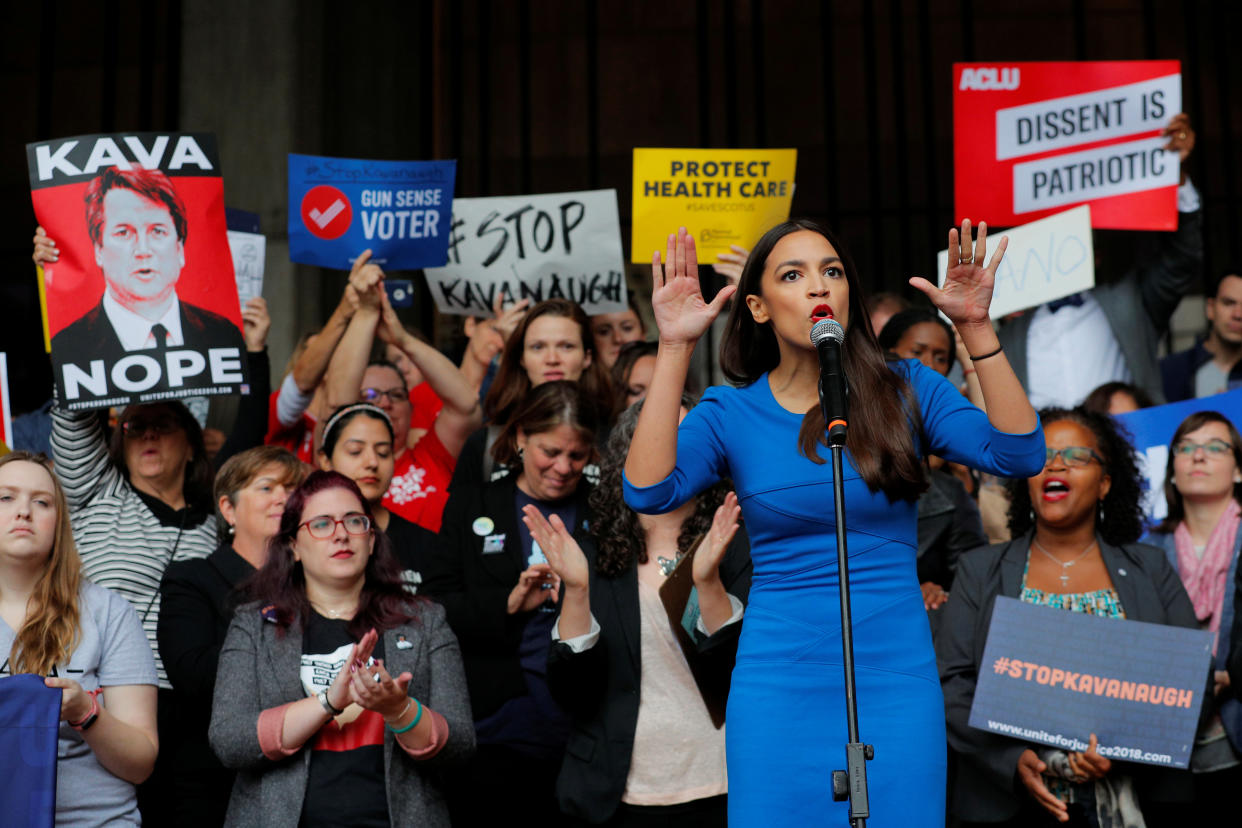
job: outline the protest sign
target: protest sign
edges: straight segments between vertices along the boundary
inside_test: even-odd
[[[6,352],[0,352],[0,443],[9,448],[13,448],[13,437],[11,420],[10,397],[8,382],[7,363],[7,356]]]
[[[1094,287],[1094,258],[1089,205],[1085,205],[1004,232],[988,233],[986,259],[991,260],[1003,235],[1008,237],[1007,249],[996,272],[990,315],[994,319]],[[943,283],[948,263],[947,250],[940,250],[937,259],[938,282]]]
[[[958,222],[967,217],[1001,227],[1026,223],[1072,205],[1091,203],[1094,228],[1172,230],[1177,226],[1176,188],[1180,173],[1179,157],[1162,149],[1168,141],[1159,134],[1182,108],[1179,61],[1101,61],[1097,62],[963,63],[954,64],[955,208]]]
[[[1117,415],[1118,421],[1130,432],[1147,485],[1143,503],[1146,516],[1151,524],[1160,521],[1167,515],[1167,504],[1164,493],[1164,484],[1169,454],[1169,442],[1180,423],[1190,414],[1200,411],[1217,411],[1238,426],[1242,426],[1242,388],[1216,395],[1161,405]]]
[[[499,290],[506,304],[528,298],[535,302],[553,298],[567,298],[581,305],[588,314],[618,312],[628,308],[615,189],[508,197],[457,199],[454,203],[447,266],[424,270],[437,307],[444,314],[491,316],[493,299]]]
[[[229,230],[227,234],[233,262],[239,301],[243,304],[250,298],[261,296],[265,266],[266,240],[262,234]]]
[[[221,172],[214,135],[184,133],[125,133],[81,136],[26,145],[33,205],[39,222],[58,246],[60,260],[43,268],[46,296],[46,317],[59,405],[71,411],[194,396],[238,392],[247,381],[238,299],[226,229]]]
[[[456,161],[385,161],[308,156],[288,154],[289,203],[288,208],[288,231],[291,261],[348,271],[354,259],[365,249],[373,250],[370,261],[389,269],[411,269],[444,265],[455,180]]]
[[[969,719],[969,726],[1021,740],[1079,752],[1086,750],[1092,732],[1098,737],[1098,752],[1109,759],[1182,768],[1188,767],[1207,678],[1214,635],[1207,631],[1110,618],[1040,606],[1002,596],[996,598]]]
[[[654,250],[665,254],[668,235],[685,226],[694,236],[700,264],[714,262],[718,253],[729,253],[731,243],[750,249],[765,231],[788,218],[794,189],[797,151],[793,149],[683,149],[635,148],[633,152],[631,262],[650,264]]]

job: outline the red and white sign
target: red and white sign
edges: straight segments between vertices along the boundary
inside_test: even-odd
[[[313,235],[321,239],[332,240],[340,237],[348,230],[352,221],[352,207],[349,200],[341,190],[329,185],[318,185],[309,190],[303,198],[301,204],[301,213],[304,224]]]
[[[1180,175],[1179,156],[1162,148],[1168,141],[1160,133],[1181,109],[1180,63],[1176,61],[1111,61],[954,64],[955,213],[959,223],[964,217],[1002,227],[1025,224],[1076,205],[1089,204],[1094,228],[1174,231],[1177,226],[1176,189]]]

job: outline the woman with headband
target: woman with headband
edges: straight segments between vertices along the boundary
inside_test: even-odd
[[[371,507],[377,528],[386,534],[392,542],[394,553],[404,569],[403,578],[411,591],[417,591],[424,571],[426,549],[435,535],[428,530],[407,520],[383,506],[382,502],[393,478],[395,461],[393,425],[386,412],[378,406],[370,403],[357,403],[341,407],[332,413],[325,424],[318,456],[319,468],[339,472],[355,482]]]

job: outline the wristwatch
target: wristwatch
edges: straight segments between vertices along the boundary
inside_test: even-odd
[[[345,710],[342,708],[336,708],[331,702],[329,698],[327,688],[317,693],[317,697],[321,705],[328,714],[333,717],[341,715]]]

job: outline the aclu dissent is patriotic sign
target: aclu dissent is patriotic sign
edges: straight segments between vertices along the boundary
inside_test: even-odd
[[[43,268],[46,308],[45,329],[50,341],[58,404],[69,411],[242,391],[247,383],[239,303],[226,227],[222,177],[214,135],[202,133],[121,133],[88,135],[27,144],[31,195],[37,220],[58,246],[59,260]]]
[[[765,231],[788,218],[795,185],[797,149],[695,149],[639,148],[633,149],[631,262],[650,265],[654,251],[666,252],[668,235],[684,225],[694,235],[699,263],[711,263],[719,253],[731,253],[730,244],[751,249]]]
[[[447,314],[491,316],[493,301],[499,293],[506,305],[529,297],[533,303],[553,298],[565,298],[580,304],[589,315],[626,310],[627,299],[616,190],[602,190],[522,196],[457,199],[454,203],[447,266],[424,269],[437,309]]]
[[[1094,287],[1094,259],[1090,206],[1083,205],[1004,232],[988,232],[986,257],[990,262],[1003,236],[1008,238],[1007,249],[996,271],[993,296],[988,313],[995,319]],[[948,249],[939,251],[937,261],[938,282],[942,284],[947,273]]]
[[[955,209],[958,222],[967,217],[999,227],[1023,224],[1078,204],[1091,203],[1094,228],[1174,231],[1177,225],[1176,190],[1181,170],[1177,154],[1162,149],[1167,142],[1159,134],[1182,108],[1179,61],[1103,61],[1099,62],[963,63],[954,64]]]
[[[1077,752],[1086,751],[1091,733],[1097,735],[1100,754],[1112,760],[1184,768],[1188,766],[1208,674],[1213,632],[1096,616],[1026,603],[1011,597],[996,597],[968,721],[970,726],[1019,740]],[[1112,574],[1125,603],[1128,592],[1124,567]]]
[[[1143,501],[1145,514],[1152,525],[1167,516],[1167,504],[1164,489],[1170,449],[1169,444],[1176,429],[1187,416],[1198,411],[1214,411],[1223,415],[1238,427],[1242,428],[1242,388],[1206,397],[1175,402],[1117,415],[1116,419],[1130,434],[1139,459],[1139,464],[1147,485]]]
[[[289,153],[288,159],[289,200],[288,229],[291,262],[349,271],[355,258],[366,249],[372,250],[371,262],[395,270],[444,265],[455,181],[456,161],[386,161],[309,156]]]

